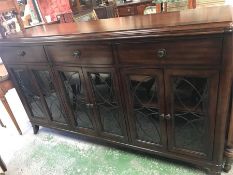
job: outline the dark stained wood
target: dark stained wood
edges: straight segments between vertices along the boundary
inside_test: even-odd
[[[34,134],[37,134],[39,130],[39,125],[33,125],[32,123],[32,126]]]
[[[229,113],[228,125],[227,124],[228,128],[226,135],[227,140],[226,143],[224,152],[224,156],[226,160],[223,171],[228,172],[232,169],[231,168],[233,161],[233,82],[231,85],[231,94],[230,98]],[[233,63],[232,50],[229,49],[233,47],[233,46],[232,42],[230,42],[233,38],[233,35],[230,35],[226,37],[226,41],[227,43],[229,42],[229,47],[227,47],[227,53],[229,53],[225,56],[230,58],[227,59],[231,58],[231,61],[228,62],[228,64],[231,64],[231,71],[230,68],[229,66],[228,74],[231,74],[232,76],[231,78],[233,79],[233,74],[232,67]]]
[[[1,54],[3,57],[6,56],[8,57],[7,62],[10,63],[23,63],[36,62],[38,63],[43,62],[47,62],[46,56],[44,50],[42,46],[28,46],[26,47],[1,47],[0,50]]]
[[[221,56],[222,38],[212,38],[200,39],[196,38],[189,40],[175,40],[163,41],[151,42],[145,43],[147,42],[137,43],[124,43],[117,45],[120,63],[127,64],[186,64],[194,64],[217,65],[221,63]],[[160,57],[159,52],[162,49],[164,49],[166,53],[165,53],[164,57]]]
[[[47,53],[52,60],[53,62],[58,63],[82,64],[113,64],[112,54],[111,45],[108,45],[96,43],[97,44],[93,44],[71,45],[67,45],[47,46],[46,49]],[[76,53],[78,54],[79,51],[79,55],[73,55]]]
[[[0,40],[0,54],[9,72],[34,128],[35,132],[38,132],[38,125],[68,131],[97,140],[128,148],[187,162],[209,170],[209,175],[220,174],[224,161],[223,157],[225,148],[226,165],[225,170],[230,168],[230,160],[228,154],[229,147],[224,147],[231,141],[226,139],[226,133],[229,109],[232,80],[233,55],[232,50],[232,38],[233,28],[232,23],[233,11],[231,6],[221,6],[152,15],[99,20],[97,21],[39,26],[28,30],[24,35],[17,35],[11,38]],[[173,130],[167,114],[171,114],[175,102],[172,98],[172,90],[173,86],[171,78],[177,76],[188,76],[208,79],[208,87],[209,100],[205,107],[206,125],[207,131],[204,136],[205,144],[205,150],[195,151],[195,149],[179,149],[174,143]],[[135,79],[143,75],[156,76],[159,84],[159,104],[148,104],[160,109],[161,117],[160,125],[162,140],[160,145],[152,144],[138,139],[132,105],[133,99],[130,95],[131,90],[127,76],[132,73]],[[97,108],[97,100],[92,82],[90,80],[89,71],[97,75],[103,73],[111,73],[113,82],[113,89],[116,97],[115,102],[119,107],[123,114],[120,120],[125,135],[119,137],[103,130]],[[82,128],[77,128],[75,121],[75,116],[71,106],[68,102],[68,96],[65,92],[65,87],[69,85],[58,71],[74,71],[79,73],[86,91],[86,102],[93,107],[93,112],[90,113],[95,127],[92,131]],[[53,93],[57,95],[57,99],[65,113],[65,123],[55,122],[46,103],[45,96],[42,92],[43,85],[35,76],[35,70],[47,70],[51,77],[50,86],[54,85]],[[40,99],[44,112],[42,117],[34,117],[14,71],[18,69],[25,69],[29,76],[28,81]],[[28,49],[21,62],[17,60],[15,48],[23,48]],[[179,110],[185,109],[178,106]]]
[[[216,123],[218,123],[215,128],[215,141],[214,145],[216,145],[214,148],[213,160],[219,165],[219,168],[221,166],[223,159],[224,149],[226,137],[226,129],[227,125],[226,124],[227,118],[229,114],[229,104],[231,95],[231,89],[233,77],[232,66],[233,68],[233,56],[232,47],[233,45],[232,40],[233,36],[232,33],[226,33],[224,37],[223,48],[223,53],[222,58],[223,56],[222,65],[222,69],[220,72],[220,81],[219,86],[218,101],[217,112]]]
[[[68,23],[49,25],[43,25],[27,29],[25,34],[14,35],[12,39],[2,40],[1,43],[10,43],[12,47],[12,40],[14,41],[26,43],[37,42],[53,41],[57,42],[61,40],[70,40],[75,39],[87,41],[88,40],[96,40],[136,37],[136,38],[141,36],[148,37],[155,36],[153,37],[169,36],[202,34],[213,33],[221,33],[227,30],[232,30],[232,19],[233,13],[232,6],[213,6],[215,7],[200,8],[176,12],[156,14],[152,15],[134,16],[119,18],[104,19],[95,21],[75,23]],[[221,14],[217,18],[215,14]],[[35,38],[32,40],[28,39],[30,38]]]

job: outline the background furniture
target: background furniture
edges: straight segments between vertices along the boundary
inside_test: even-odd
[[[104,19],[118,17],[117,13],[118,14],[116,11],[117,9],[115,4],[112,4],[107,6],[103,6],[95,7],[94,9],[96,13],[96,14],[98,17],[98,19]]]
[[[3,172],[7,171],[7,170],[6,166],[1,157],[0,155],[0,166],[3,171]]]
[[[88,11],[92,10],[100,4],[103,2],[100,0],[73,0],[75,1],[70,1],[70,6],[74,14],[86,13],[86,11]]]
[[[97,20],[98,18],[96,14],[95,10],[92,10],[86,13],[73,15],[75,16],[73,18],[75,22],[81,22],[88,21]]]
[[[10,107],[5,97],[5,95],[8,91],[9,90],[13,88],[14,88],[13,84],[9,78],[9,77],[4,65],[1,62],[0,64],[0,99],[9,115],[14,124],[20,135],[22,135],[22,133],[18,124]]]
[[[0,3],[0,13],[6,12],[13,11],[16,15],[17,20],[21,29],[21,31],[25,31],[22,19],[21,18],[19,8],[17,4],[17,1],[15,0],[1,0]]]
[[[230,98],[233,74],[232,51],[233,32],[232,27],[232,16],[233,10],[231,6],[201,8],[189,11],[133,16],[129,18],[113,18],[88,22],[73,23],[39,26],[30,29],[22,36],[7,40],[0,41],[0,55],[10,74],[33,126],[35,134],[39,131],[39,126],[49,127],[69,131],[92,139],[157,155],[182,161],[207,169],[210,175],[221,174],[226,137],[227,125],[229,116]]]
[[[132,1],[132,2],[121,3],[117,4],[117,6],[118,12],[120,17],[129,16],[138,15],[142,15],[144,10],[145,9],[141,9],[146,7],[152,5],[151,1],[153,0],[141,0],[139,1],[135,1],[137,2]]]

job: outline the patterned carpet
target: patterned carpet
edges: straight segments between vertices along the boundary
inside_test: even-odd
[[[8,165],[8,170],[5,175],[172,175],[204,175],[205,173],[196,169],[169,161],[166,161],[136,154],[87,142],[78,140],[73,134],[69,134],[44,128],[42,128],[36,136],[31,135],[31,136],[27,138],[27,143],[19,150],[15,153]]]

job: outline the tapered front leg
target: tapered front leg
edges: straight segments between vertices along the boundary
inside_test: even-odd
[[[32,124],[34,134],[37,134],[39,130],[39,125],[36,125]]]
[[[225,159],[225,163],[223,169],[224,172],[228,173],[231,169],[231,168],[233,161],[233,148],[229,148],[229,147],[225,149],[224,155]]]

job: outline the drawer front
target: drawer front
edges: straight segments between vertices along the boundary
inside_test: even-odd
[[[110,45],[99,45],[95,44],[97,45],[62,45],[50,46],[46,46],[46,51],[49,57],[54,63],[81,64],[112,64],[113,62],[112,50]]]
[[[156,42],[144,43],[121,43],[117,45],[118,51],[118,58],[120,63],[127,64],[186,64],[206,64],[217,65],[221,63],[221,59],[222,39],[220,38],[214,38],[210,39],[197,39],[169,41]]]
[[[118,7],[118,10],[119,16],[126,16],[135,15],[136,14],[135,7],[133,6],[127,6],[125,7]]]
[[[13,64],[18,63],[36,63],[47,62],[47,59],[44,51],[43,46],[25,46],[23,47],[1,47],[0,50],[0,57],[2,57],[5,62]]]

